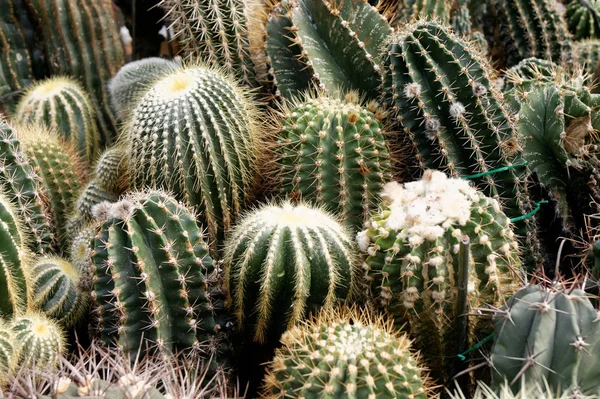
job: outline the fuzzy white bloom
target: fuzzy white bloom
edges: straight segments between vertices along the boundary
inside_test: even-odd
[[[405,85],[404,90],[404,95],[408,100],[413,99],[419,97],[422,91],[422,87],[419,83],[413,82],[415,83],[410,83]]]
[[[449,109],[449,112],[452,117],[455,121],[455,122],[459,122],[460,118],[464,116],[466,109],[464,105],[461,102],[457,101],[452,103]]]
[[[368,236],[367,235],[367,231],[363,231],[356,234],[356,241],[361,251],[366,252],[369,246],[370,240]]]

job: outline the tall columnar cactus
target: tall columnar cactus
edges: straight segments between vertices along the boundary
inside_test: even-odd
[[[192,212],[173,198],[160,192],[150,192],[133,194],[95,214],[109,218],[98,231],[92,246],[92,258],[96,273],[92,298],[95,302],[103,340],[121,347],[132,356],[137,356],[139,348],[154,348],[166,353],[171,351],[202,349],[201,344],[209,342],[213,365],[217,363],[217,357],[222,349],[221,340],[226,325],[218,323],[215,314],[220,310],[216,303],[217,298],[213,292],[216,276],[216,272],[196,220]]]
[[[237,319],[238,326],[246,336],[259,343],[276,342],[284,331],[303,318],[310,311],[319,306],[329,307],[358,291],[359,283],[352,241],[345,229],[327,213],[317,209],[301,205],[296,207],[284,202],[282,206],[267,205],[247,215],[230,233],[225,245],[224,264],[228,306]]]
[[[246,91],[220,72],[203,67],[187,67],[176,71],[164,77],[153,86],[140,101],[133,113],[126,139],[130,158],[130,180],[133,188],[141,188],[149,185],[163,188],[174,193],[178,199],[184,200],[200,212],[202,225],[208,228],[211,240],[218,241],[224,234],[223,230],[229,228],[252,195],[260,155],[258,122],[260,114]]]
[[[7,123],[0,119],[0,183],[10,200],[15,204],[16,210],[22,219],[27,229],[32,236],[32,240],[27,243],[34,252],[40,254],[47,253],[56,247],[56,238],[52,228],[53,223],[45,201],[46,197],[43,191],[41,180],[30,165],[28,158],[24,152],[14,130]]]
[[[566,18],[569,30],[573,35],[574,39],[578,40],[590,38],[600,38],[600,0],[576,0],[569,3],[566,12]]]
[[[17,340],[13,331],[9,323],[1,319],[0,320],[0,385],[5,384],[12,375],[16,369],[18,364],[21,345]]]
[[[501,40],[496,40],[495,45],[497,46],[496,53],[503,53],[505,67],[511,67],[523,59],[533,57],[550,60],[560,64],[565,64],[569,61],[571,49],[571,37],[565,20],[556,7],[553,0],[498,0],[493,3],[497,14],[496,22],[500,31]]]
[[[255,85],[255,74],[249,50],[249,38],[253,6],[251,1],[233,0],[229,1],[217,0],[163,0],[158,4],[165,10],[168,20],[173,21],[172,25],[175,33],[174,37],[181,43],[183,50],[183,55],[187,57],[199,57],[212,66],[220,66],[226,70],[228,74],[236,76],[245,83],[251,85]]]
[[[30,86],[25,94],[21,99],[16,110],[15,120],[21,123],[32,123],[45,126],[56,131],[78,151],[81,157],[89,163],[94,159],[99,148],[100,142],[100,134],[95,123],[95,111],[89,97],[76,80],[60,77],[45,80]]]
[[[590,75],[594,73],[597,65],[600,60],[600,39],[591,39],[589,40],[582,41],[574,43],[573,52],[573,63],[577,65]]]
[[[268,365],[268,372],[265,380],[263,397],[271,398],[371,398],[426,399],[428,390],[425,372],[419,364],[419,359],[411,352],[411,342],[406,335],[397,333],[391,324],[365,315],[358,310],[351,311],[323,311],[314,319],[294,327],[285,333],[281,340],[283,346],[277,350],[275,357]]]
[[[110,80],[109,89],[113,109],[121,120],[126,120],[142,96],[161,75],[168,73],[178,68],[181,65],[177,62],[157,57],[152,57],[128,63],[122,67],[114,77]]]
[[[506,298],[514,293],[519,285],[522,273],[517,242],[509,220],[501,210],[497,200],[485,196],[466,180],[448,178],[442,172],[428,170],[422,180],[404,184],[388,183],[382,194],[384,200],[379,211],[373,215],[368,229],[358,234],[357,239],[360,249],[368,255],[363,266],[377,302],[400,325],[407,321],[425,357],[434,356],[429,364],[436,374],[448,378],[452,376],[452,357],[456,352],[460,334],[455,327],[455,319],[464,312],[458,309],[459,286],[466,283],[468,287],[467,299],[468,307],[501,306]],[[468,321],[468,344],[475,344],[485,330],[492,329],[489,320],[475,318]],[[462,261],[459,248],[464,235],[470,239],[470,249]],[[459,274],[462,266],[466,268],[465,274]]]
[[[377,207],[378,195],[385,183],[392,180],[391,159],[381,125],[378,119],[376,104],[371,104],[365,108],[353,101],[353,92],[343,101],[327,97],[309,98],[286,109],[281,114],[278,128],[276,153],[278,173],[276,183],[281,192],[296,200],[300,199],[322,206],[341,215],[345,224],[355,230],[361,229],[370,212]]]
[[[559,393],[575,387],[580,395],[600,395],[598,383],[600,376],[600,369],[597,364],[600,353],[600,325],[598,321],[599,314],[584,291],[576,288],[544,287],[532,285],[518,291],[495,316],[494,343],[491,356],[492,370],[492,388],[501,387],[507,380],[515,391],[520,385],[518,380],[533,381],[546,379],[552,392]]]
[[[20,366],[41,369],[51,369],[57,366],[60,356],[64,355],[66,347],[64,333],[61,327],[53,320],[41,313],[27,313],[12,320],[12,329],[18,342],[21,346],[20,357]]]
[[[97,125],[102,138],[102,144],[110,143],[115,139],[117,131],[117,120],[110,106],[107,84],[109,79],[115,75],[124,62],[124,54],[117,21],[116,12],[111,0],[99,0],[91,2],[87,0],[46,1],[42,0],[25,0],[34,18],[34,24],[40,31],[43,43],[47,66],[51,74],[70,76],[80,80],[90,95],[97,112]]]
[[[527,187],[529,171],[523,162],[514,123],[511,115],[501,101],[501,96],[490,81],[491,67],[470,44],[460,39],[439,23],[430,21],[420,21],[406,26],[394,36],[387,49],[385,60],[385,99],[390,104],[403,133],[410,141],[421,169],[442,169],[454,177],[471,177],[477,186],[482,187],[484,194],[500,201],[507,216],[511,218],[523,218],[535,208]],[[528,267],[532,269],[541,266],[540,247],[536,234],[536,220],[527,216],[514,226],[522,241]]]
[[[264,36],[260,41],[264,43],[270,77],[277,90],[276,95],[289,99],[315,86],[322,90],[334,92],[340,89],[355,89],[366,95],[369,99],[378,99],[381,84],[380,49],[391,34],[392,30],[385,18],[379,11],[365,0],[350,0],[342,2],[332,2],[325,0],[296,0],[277,4],[273,7],[266,23],[266,32],[255,32],[255,34]]]
[[[79,321],[86,311],[89,298],[88,294],[81,287],[81,272],[66,260],[56,257],[44,257],[37,260],[33,265],[30,273],[33,296],[32,301],[33,306],[43,312],[48,316],[60,321],[62,325],[69,326]]]

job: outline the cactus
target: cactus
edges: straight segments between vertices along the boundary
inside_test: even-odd
[[[385,58],[385,98],[406,136],[410,140],[421,170],[430,168],[444,170],[454,177],[469,177],[484,190],[484,194],[500,201],[507,216],[521,219],[535,208],[530,196],[527,182],[530,172],[523,162],[514,123],[509,112],[501,101],[501,95],[493,86],[490,80],[491,67],[470,44],[458,38],[445,27],[436,22],[420,21],[406,26],[395,35],[388,47]],[[535,218],[526,217],[515,225],[516,232],[521,238],[528,268],[534,269],[542,265]]]
[[[515,393],[508,382],[494,390],[489,385],[482,381],[478,381],[476,391],[472,394],[465,394],[457,384],[456,389],[452,390],[446,389],[449,399],[522,399],[526,398],[549,399],[572,399],[576,398],[585,399],[592,399],[595,397],[582,396],[575,386],[573,390],[565,390],[561,395],[549,389],[548,383],[545,378],[537,378],[532,381],[531,380],[523,381],[518,386],[517,392]]]
[[[496,21],[499,25],[501,40],[496,40],[497,53],[503,53],[505,67],[511,67],[526,58],[533,57],[550,60],[560,64],[567,64],[570,58],[571,46],[571,37],[566,22],[554,4],[554,0],[498,0],[494,3],[497,14]]]
[[[595,68],[600,60],[600,40],[596,39],[591,40],[587,40],[574,43],[573,54],[573,63],[583,69],[584,72],[591,75],[595,72]]]
[[[222,66],[228,74],[236,76],[246,84],[251,86],[255,85],[255,76],[249,49],[250,45],[249,28],[252,24],[250,20],[253,6],[251,1],[234,0],[226,2],[218,0],[162,0],[159,4],[165,11],[168,19],[173,21],[172,26],[175,33],[174,37],[181,43],[184,57],[199,57],[212,66]]]
[[[120,120],[126,120],[142,96],[161,75],[171,72],[179,67],[179,63],[166,59],[155,57],[151,57],[129,63],[123,66],[114,77],[110,81],[109,88],[111,103]]]
[[[95,272],[95,268],[92,262],[92,246],[96,233],[96,229],[94,224],[90,224],[80,230],[78,234],[74,236],[71,246],[69,259],[72,264],[79,274],[79,282],[78,287],[85,293],[91,293],[93,286]]]
[[[103,153],[96,164],[95,169],[95,175],[94,179],[97,187],[112,194],[119,195],[123,194],[128,189],[128,176],[129,174],[126,153],[124,149],[117,147],[112,147]]]
[[[270,70],[270,79],[277,88],[276,95],[286,99],[290,99],[315,86],[322,90],[334,93],[339,89],[348,90],[353,89],[358,90],[369,99],[377,99],[380,94],[381,79],[380,60],[380,48],[389,37],[392,31],[384,16],[380,15],[377,8],[362,0],[351,0],[336,3],[323,0],[297,0],[275,5],[271,11],[264,32],[256,32],[261,38],[256,40],[264,43],[268,64],[266,69]]]
[[[598,313],[585,292],[575,287],[563,288],[559,286],[546,288],[538,285],[530,285],[517,292],[496,315],[495,322],[494,343],[491,356],[492,370],[492,388],[500,387],[507,381],[515,391],[519,385],[514,383],[522,379],[529,381],[538,381],[543,378],[547,380],[550,389],[556,394],[576,386],[580,395],[600,395],[599,383],[600,370],[596,365],[600,350],[600,326],[598,322]]]
[[[88,96],[77,82],[69,78],[52,78],[30,86],[19,102],[16,112],[15,120],[21,123],[33,123],[39,125],[44,125],[57,132],[76,149],[81,157],[89,163],[93,160],[99,148],[100,136],[95,123],[95,111]]]
[[[459,285],[468,283],[467,303],[472,309],[488,305],[499,307],[508,296],[515,292],[520,283],[521,267],[517,243],[509,220],[501,210],[497,200],[485,196],[474,188],[465,180],[448,178],[442,172],[427,170],[422,180],[401,185],[394,182],[386,185],[382,194],[384,201],[379,211],[373,215],[368,229],[358,234],[357,239],[360,249],[368,255],[363,266],[375,297],[381,307],[394,318],[397,325],[407,322],[417,338],[416,342],[426,357],[435,355],[429,364],[433,371],[447,378],[452,376],[451,358],[456,352],[459,333],[452,322],[462,313],[458,309]],[[473,344],[487,330],[491,329],[490,322],[480,318],[468,322],[468,343]],[[462,260],[459,247],[464,235],[470,239],[470,251]],[[466,275],[458,273],[466,260]]]
[[[85,313],[89,298],[86,292],[80,287],[82,278],[80,271],[74,267],[71,263],[63,259],[56,257],[44,257],[37,260],[32,267],[31,272],[31,285],[33,289],[32,305],[42,311],[48,316],[60,321],[63,325],[68,327],[78,322]]]
[[[258,121],[261,116],[251,100],[248,93],[220,72],[203,67],[186,67],[166,76],[155,84],[140,101],[133,113],[126,140],[130,157],[130,181],[133,188],[152,186],[163,188],[174,193],[178,199],[184,200],[199,211],[202,217],[201,224],[208,228],[210,240],[217,242],[224,236],[223,230],[229,228],[252,194],[260,154]]]
[[[376,104],[371,104],[365,108],[355,102],[355,93],[349,93],[344,101],[326,97],[314,98],[309,97],[304,101],[289,107],[282,112],[278,128],[277,163],[278,172],[277,183],[282,193],[288,194],[291,198],[304,200],[322,206],[341,215],[345,224],[354,230],[361,229],[364,221],[372,210],[376,209],[378,201],[377,195],[385,183],[392,180],[391,159],[380,122],[381,112],[375,110]]]
[[[56,238],[52,228],[53,223],[45,202],[46,198],[43,192],[41,180],[30,165],[26,155],[23,150],[15,132],[9,125],[0,118],[0,183],[7,195],[15,205],[16,210],[24,221],[24,225],[33,237],[28,243],[29,247],[36,253],[43,254],[53,250],[56,245]]]
[[[12,329],[15,335],[16,339],[21,345],[21,352],[20,365],[25,368],[52,369],[58,365],[59,357],[63,355],[66,349],[64,333],[59,325],[54,321],[43,314],[39,313],[27,313],[12,320]]]
[[[0,385],[4,385],[12,376],[16,369],[19,358],[20,344],[16,339],[15,335],[11,328],[10,324],[0,319]]]
[[[92,210],[94,206],[104,202],[113,203],[118,201],[119,195],[106,191],[98,186],[98,182],[94,179],[85,187],[78,199],[75,206],[75,211],[70,215],[65,228],[67,238],[72,239],[78,235],[83,229],[93,221],[93,217]]]
[[[212,260],[192,212],[171,197],[155,190],[144,193],[133,193],[118,203],[106,206],[106,212],[96,212],[97,217],[108,217],[98,232],[92,245],[92,260],[95,266],[94,290],[91,295],[96,304],[96,312],[99,317],[101,334],[104,341],[120,347],[133,357],[147,344],[165,353],[201,348],[201,343],[209,342],[213,365],[218,361],[216,357],[222,349],[220,339],[225,327],[217,323],[214,313],[219,311],[215,297],[206,284],[213,284],[216,273]]]
[[[394,13],[394,19],[398,25],[409,22],[416,19],[435,19],[448,23],[450,20],[450,16],[453,2],[445,0],[400,0],[394,6],[396,9]]]
[[[504,78],[504,90],[510,100],[517,101],[518,104],[514,108],[514,112],[518,112],[520,108],[521,98],[526,97],[524,94],[536,87],[545,83],[551,83],[561,79],[560,74],[562,70],[559,66],[551,61],[531,57],[523,60],[513,67],[506,71]]]
[[[285,202],[282,206],[266,205],[248,214],[230,233],[225,245],[224,264],[228,306],[237,319],[239,328],[243,330],[246,336],[259,343],[276,342],[284,331],[305,316],[308,311],[321,306],[329,307],[358,291],[359,283],[352,241],[345,229],[328,214],[320,210],[302,205],[294,206]]]
[[[351,311],[323,311],[314,319],[294,327],[283,335],[281,342],[283,346],[277,350],[275,357],[268,365],[268,373],[265,379],[263,398],[288,398],[292,397],[313,398],[321,397],[332,398],[377,398],[426,399],[428,391],[427,378],[418,358],[411,350],[411,342],[406,335],[397,333],[391,324],[366,315],[355,309]]]
[[[578,0],[576,1],[571,1],[567,7],[566,16],[568,27],[575,40],[580,40],[590,38],[600,38],[600,0]]]

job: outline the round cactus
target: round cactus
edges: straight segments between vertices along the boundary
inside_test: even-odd
[[[15,334],[10,325],[10,324],[0,319],[0,385],[5,384],[15,370],[18,364],[21,345],[16,338]]]
[[[295,206],[285,202],[282,206],[267,205],[247,215],[231,232],[225,246],[224,263],[228,305],[236,317],[240,328],[257,343],[276,342],[284,331],[316,307],[330,306],[356,292],[359,278],[355,264],[355,254],[351,239],[345,229],[326,212],[303,205]]]
[[[15,119],[20,123],[33,123],[39,125],[44,125],[57,132],[76,149],[81,157],[88,163],[93,160],[99,148],[101,138],[95,123],[95,112],[91,101],[87,94],[77,81],[70,78],[57,77],[42,81],[29,87],[27,91],[20,101],[17,109]]]
[[[281,191],[293,199],[301,199],[326,208],[341,215],[346,225],[356,230],[361,229],[363,223],[371,211],[377,207],[378,195],[385,183],[392,180],[391,159],[381,127],[376,115],[372,113],[376,105],[372,104],[370,110],[352,102],[348,102],[326,97],[312,98],[291,107],[283,113],[284,119],[279,127],[277,151],[277,161],[278,171],[277,184]],[[345,98],[352,101],[353,93]]]
[[[45,257],[37,260],[34,264],[31,271],[31,283],[33,290],[33,306],[39,309],[49,316],[60,321],[63,325],[68,326],[72,325],[78,321],[85,312],[88,301],[88,296],[81,286],[81,272],[69,262],[63,259],[56,257]]]
[[[600,0],[576,0],[569,3],[566,12],[566,18],[569,30],[573,35],[574,39],[578,40],[590,38],[600,38]]]
[[[130,179],[134,189],[149,186],[161,188],[174,193],[178,199],[186,201],[200,212],[202,225],[208,228],[211,240],[218,242],[224,235],[223,230],[229,228],[252,194],[256,177],[259,132],[257,122],[260,115],[245,91],[221,73],[204,67],[185,67],[165,76],[154,85],[140,101],[134,111],[126,138],[130,160]]]
[[[314,319],[294,327],[283,335],[281,341],[283,346],[277,350],[275,357],[269,364],[264,389],[266,398],[372,398],[427,399],[427,378],[419,362],[418,357],[411,352],[411,342],[406,335],[397,333],[391,324],[355,311],[323,311]]]
[[[117,147],[112,147],[104,152],[98,160],[95,167],[95,174],[94,178],[97,186],[108,192],[116,195],[120,195],[126,190],[128,182],[128,165],[126,157],[126,152],[123,148]]]
[[[368,255],[363,266],[377,301],[395,320],[398,325],[408,321],[425,356],[436,356],[431,363],[432,369],[438,373],[443,370],[448,378],[451,371],[443,355],[455,355],[458,336],[453,324],[457,316],[460,259],[459,252],[460,242],[463,236],[469,237],[471,244],[467,259],[468,305],[474,308],[490,305],[498,307],[520,286],[521,267],[517,243],[509,221],[496,200],[486,197],[466,180],[449,178],[441,172],[428,170],[422,180],[404,184],[388,183],[382,194],[384,201],[379,211],[373,216],[368,229],[356,235],[359,246]],[[482,331],[492,329],[491,323],[481,318],[470,321],[468,342],[474,343]]]
[[[55,321],[40,313],[28,313],[18,317],[12,321],[12,329],[22,349],[21,353],[20,366],[27,368],[35,368],[40,369],[57,367],[60,356],[64,355],[66,347],[64,333],[60,326]]]

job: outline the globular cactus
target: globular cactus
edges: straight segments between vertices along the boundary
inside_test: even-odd
[[[566,19],[569,29],[575,40],[580,40],[590,38],[600,38],[600,0],[577,0],[569,2],[566,12]]]
[[[50,129],[59,133],[64,140],[69,142],[78,152],[81,158],[89,163],[94,159],[99,148],[100,142],[100,134],[95,123],[95,111],[88,95],[76,80],[59,77],[42,81],[30,86],[19,102],[15,115],[15,120],[22,124],[28,123],[40,125],[44,125]]]
[[[379,193],[385,183],[392,180],[392,162],[380,121],[382,112],[377,110],[377,104],[370,104],[365,108],[356,102],[355,93],[349,93],[343,101],[325,96],[314,98],[309,97],[304,101],[287,107],[279,117],[277,129],[276,161],[277,177],[275,183],[282,193],[295,200],[300,199],[326,208],[341,215],[343,222],[353,230],[359,230],[371,211],[376,209]]]
[[[432,21],[420,21],[406,26],[395,35],[388,46],[385,58],[385,99],[391,106],[391,111],[405,136],[409,139],[421,171],[429,168],[444,170],[454,177],[470,177],[478,187],[482,187],[484,194],[499,201],[508,217],[521,219],[515,226],[517,234],[521,237],[528,268],[534,269],[543,265],[535,218],[527,217],[534,208],[534,202],[530,196],[527,182],[530,172],[523,161],[513,118],[501,100],[501,95],[492,84],[490,76],[492,70],[487,61],[468,43],[455,36],[444,26]]]
[[[304,318],[309,311],[321,306],[330,307],[339,301],[343,301],[358,291],[359,279],[352,240],[345,229],[328,214],[318,209],[301,205],[297,207],[285,202],[282,206],[266,205],[247,215],[230,233],[225,245],[224,264],[228,306],[237,319],[239,329],[243,330],[245,336],[258,343],[276,342],[287,328]]]
[[[81,272],[66,260],[56,257],[44,257],[37,260],[31,268],[31,283],[33,293],[32,306],[42,311],[48,316],[61,322],[61,324],[67,327],[72,325],[79,321],[87,309],[89,297],[87,292],[81,288],[82,279]]]
[[[522,274],[518,245],[509,220],[502,211],[498,201],[485,196],[466,180],[447,178],[443,172],[428,170],[422,180],[404,184],[388,183],[382,194],[384,200],[378,212],[374,214],[367,229],[357,235],[358,246],[367,255],[363,267],[377,303],[400,325],[407,322],[416,339],[418,347],[426,357],[433,356],[429,364],[433,371],[444,378],[453,377],[452,356],[456,354],[459,333],[454,324],[457,317],[464,312],[458,308],[459,288],[461,284],[468,286],[466,302],[471,309],[490,305],[498,307],[517,290]],[[473,345],[491,325],[488,319],[476,318],[468,320],[468,343]],[[465,235],[470,241],[469,252],[461,255],[459,249]]]
[[[185,201],[200,212],[202,225],[208,228],[211,241],[218,242],[237,217],[253,194],[261,152],[259,145],[261,134],[258,124],[261,115],[251,100],[248,93],[229,78],[215,70],[204,67],[193,66],[180,69],[162,78],[145,94],[135,109],[125,138],[129,156],[130,181],[133,189],[149,186],[159,187],[174,193],[178,199]]]
[[[13,331],[9,323],[1,319],[0,320],[0,385],[4,385],[12,376],[18,365],[20,351],[21,345],[17,340]]]
[[[516,65],[506,71],[503,79],[504,83],[503,89],[509,99],[518,101],[514,110],[517,114],[520,108],[521,99],[526,97],[526,93],[535,87],[547,83],[551,83],[561,79],[561,67],[551,61],[531,57],[523,60]],[[515,104],[510,105],[515,106]]]
[[[65,229],[66,231],[66,237],[69,239],[74,239],[85,227],[91,223],[94,219],[92,209],[97,205],[104,202],[113,203],[118,201],[119,195],[112,193],[101,188],[95,179],[88,183],[81,193],[75,205],[75,209],[68,219]]]
[[[171,72],[181,66],[178,62],[157,57],[151,57],[125,64],[109,82],[109,91],[113,108],[121,120],[126,120],[137,103],[142,96],[161,75]]]
[[[129,174],[126,150],[119,147],[113,147],[108,149],[101,155],[96,164],[95,169],[94,181],[98,187],[108,192],[116,195],[120,195],[126,191],[128,187],[128,178]]]
[[[573,54],[573,64],[580,67],[585,73],[592,75],[595,71],[596,66],[600,60],[600,39],[592,39],[578,42],[574,44],[572,52]]]
[[[600,395],[599,383],[600,373],[597,362],[600,351],[600,325],[598,321],[599,314],[584,291],[575,287],[544,287],[537,285],[530,285],[517,292],[495,316],[494,344],[491,352],[492,376],[492,389],[500,388],[505,382],[509,383],[514,391],[518,390],[520,380],[531,381],[547,380],[548,388],[554,393],[559,394],[570,389],[576,388],[580,395]]]
[[[57,367],[60,356],[64,355],[66,348],[64,332],[58,323],[41,313],[27,313],[18,317],[13,320],[11,326],[17,340],[21,346],[20,361],[20,366],[26,368],[51,369]]]
[[[94,291],[90,294],[95,303],[102,339],[109,344],[117,345],[132,356],[145,352],[146,347],[166,353],[206,349],[216,368],[223,346],[221,340],[226,325],[218,323],[215,314],[220,310],[216,303],[217,298],[211,290],[219,288],[213,286],[216,273],[213,263],[193,213],[173,198],[156,190],[143,193],[133,193],[114,205],[100,204],[105,207],[104,217],[108,218],[98,231],[92,245],[92,261],[95,267]],[[208,349],[201,347],[206,343],[210,344]]]
[[[92,223],[91,223],[81,229],[74,237],[71,246],[69,259],[79,274],[79,282],[78,287],[85,293],[90,293],[93,289],[95,270],[91,257],[93,252],[92,247],[96,233],[96,226]]]
[[[42,254],[50,252],[56,248],[57,240],[52,228],[53,222],[48,209],[41,179],[30,165],[29,161],[13,128],[0,118],[0,183],[11,201],[15,204],[16,210],[22,219],[32,238],[27,244],[35,253]]]
[[[426,373],[419,363],[419,358],[411,351],[411,342],[405,334],[398,333],[390,323],[367,315],[355,309],[342,311],[322,311],[318,316],[291,329],[284,334],[281,339],[282,347],[277,349],[275,357],[267,366],[268,370],[264,386],[263,398],[373,398],[424,399],[428,397],[428,382]]]
[[[255,41],[263,43],[269,72],[268,80],[276,86],[276,94],[288,100],[314,87],[334,94],[337,90],[358,90],[370,99],[379,98],[382,77],[380,67],[380,48],[388,39],[393,31],[380,11],[365,0],[350,0],[339,3],[322,0],[298,0],[276,4],[270,12],[264,33],[259,31],[253,33],[262,37]]]

